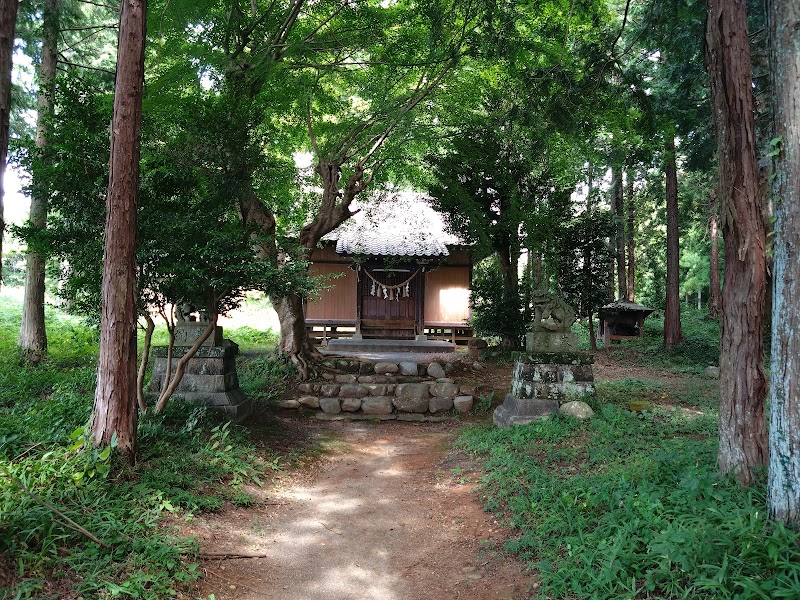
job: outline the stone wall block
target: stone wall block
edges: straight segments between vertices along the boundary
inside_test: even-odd
[[[367,376],[371,375],[375,372],[373,363],[365,362],[361,362],[359,368],[359,375]]]
[[[344,373],[358,374],[360,369],[361,363],[360,361],[347,360],[341,359],[336,362],[336,367]]]
[[[320,399],[320,407],[324,413],[331,414],[337,414],[341,412],[341,400],[338,398],[327,397]]]
[[[331,397],[338,396],[340,391],[340,384],[334,384],[324,384],[320,386],[319,393],[323,396],[327,397]]]
[[[306,382],[298,385],[298,390],[300,393],[310,395],[319,392],[320,388],[320,383],[310,383]]]
[[[397,397],[408,399],[423,399],[427,400],[430,396],[430,389],[428,385],[423,383],[401,383],[396,386],[395,393]]]
[[[307,408],[314,409],[320,409],[320,397],[307,395],[299,398],[299,404]]]
[[[338,396],[341,398],[362,398],[366,396],[370,393],[367,387],[359,384],[342,384]]]
[[[401,412],[423,413],[428,411],[429,407],[429,402],[427,397],[422,398],[408,397],[395,397],[392,402],[396,409]]]
[[[348,384],[353,384],[357,382],[358,376],[354,374],[338,374],[335,376],[335,380],[337,383]]]
[[[462,396],[457,396],[453,401],[453,405],[456,410],[460,413],[465,413],[471,411],[473,406],[473,396],[469,395],[464,395]]]
[[[368,384],[364,386],[369,390],[369,395],[374,396],[384,396],[391,395],[388,388],[391,387],[387,384]]]
[[[341,402],[341,410],[345,412],[356,412],[361,408],[362,404],[362,400],[359,398],[344,398]]]
[[[363,384],[371,384],[375,383],[376,376],[372,375],[361,375],[357,378],[357,382]]]
[[[436,362],[431,362],[427,368],[427,372],[430,377],[436,378],[445,377],[446,375],[445,371],[443,367],[440,363]]]
[[[430,392],[431,396],[453,398],[458,394],[458,386],[452,383],[441,383],[437,382],[430,385]]]
[[[364,415],[387,415],[393,413],[393,407],[392,398],[388,397],[366,397],[361,402],[361,410]]]
[[[450,411],[453,407],[453,398],[449,397],[444,397],[439,396],[429,399],[429,411],[434,414],[442,412]]]
[[[399,372],[399,367],[397,363],[381,362],[375,364],[374,369],[375,374],[395,374]]]
[[[477,387],[472,384],[459,385],[459,395],[466,396],[473,396],[477,395]]]
[[[415,376],[419,375],[419,368],[418,364],[414,362],[407,361],[399,363],[398,367],[401,375],[410,376]]]

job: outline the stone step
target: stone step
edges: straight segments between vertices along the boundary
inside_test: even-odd
[[[338,338],[330,340],[324,354],[336,354],[340,352],[365,353],[381,353],[404,352],[427,353],[447,353],[455,351],[455,345],[449,342],[434,340],[419,341],[415,340],[397,340],[375,339],[356,340],[348,338]]]

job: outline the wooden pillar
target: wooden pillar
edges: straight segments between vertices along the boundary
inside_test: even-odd
[[[356,339],[358,340],[362,339],[361,328],[362,302],[362,284],[360,266],[356,264],[356,274],[357,280],[355,288],[356,294],[356,307],[355,330],[352,339]]]
[[[420,336],[424,335],[424,308],[425,286],[426,273],[423,267],[416,276],[418,283],[416,287],[417,291],[417,296],[415,300],[415,320],[416,336]]]

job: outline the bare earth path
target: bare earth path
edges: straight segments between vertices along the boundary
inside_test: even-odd
[[[290,600],[468,600],[529,598],[533,595],[534,579],[523,571],[520,564],[498,550],[509,534],[484,513],[474,489],[478,478],[467,457],[446,454],[457,428],[454,424],[342,423],[323,424],[339,441],[336,451],[319,463],[312,474],[291,477],[275,490],[269,490],[265,505],[247,509],[233,509],[195,521],[191,527],[202,541],[203,550],[264,554],[264,557],[229,560],[212,560],[205,563],[206,578],[195,593],[206,599],[212,592],[217,600],[285,599]]]

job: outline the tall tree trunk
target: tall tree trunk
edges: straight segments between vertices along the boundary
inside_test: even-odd
[[[612,300],[623,297],[625,288],[624,257],[620,257],[620,247],[624,247],[624,231],[620,232],[620,215],[623,198],[623,185],[621,173],[621,168],[615,165],[612,169],[612,181],[609,193],[609,204],[613,222],[613,234],[609,241],[610,254],[611,260],[609,278]]]
[[[26,259],[26,273],[22,320],[20,328],[19,344],[26,362],[37,363],[45,358],[47,343],[44,308],[45,296],[45,258],[34,249],[29,249]],[[37,106],[36,147],[41,152],[45,151],[49,143],[49,118],[53,111],[54,93],[57,64],[57,41],[59,30],[59,11],[58,0],[45,0],[43,12],[43,25],[41,59],[39,70],[39,85]],[[30,222],[38,230],[43,231],[46,227],[48,207],[48,195],[41,187],[34,184],[30,204]]]
[[[499,268],[503,283],[504,293],[508,298],[519,297],[519,288],[518,265],[519,252],[515,250],[509,242],[505,241],[495,249],[495,253],[498,259]],[[506,334],[501,340],[501,348],[512,349],[518,347],[519,340]]]
[[[626,299],[632,303],[635,299],[635,259],[634,255],[635,247],[635,219],[634,196],[634,181],[633,170],[627,172],[626,212],[627,216],[627,234],[626,238],[627,244],[627,276]]]
[[[594,308],[590,294],[588,289],[584,289],[582,296],[585,300],[585,309],[587,313],[590,345],[591,350],[595,352],[598,351],[596,335],[594,327],[593,316]],[[586,241],[583,251],[583,278],[585,282],[590,281],[591,277],[592,254],[590,244]],[[587,206],[587,212],[591,213],[591,206]]]
[[[135,267],[137,220],[136,215],[139,176],[144,58],[147,0],[123,0],[121,7],[110,159],[109,186],[106,217],[98,378],[91,427],[95,445],[109,445],[116,434],[117,446],[130,462],[135,459],[137,420],[137,350],[136,327],[137,321]]]
[[[710,0],[706,32],[706,55],[718,149],[720,214],[724,240],[725,264],[722,298],[721,349],[720,355],[719,466],[723,474],[733,473],[742,486],[754,483],[754,470],[766,462],[767,444],[765,417],[766,382],[764,373],[763,326],[766,281],[764,196],[756,159],[756,137],[753,112],[752,83],[746,5],[745,0]]]
[[[613,208],[613,212],[615,235],[615,256],[616,262],[617,298],[624,298],[626,295],[627,283],[625,250],[626,246],[625,235],[624,200],[624,194],[623,173],[622,168],[618,166],[613,166],[612,171],[613,175],[612,180],[612,192],[614,199]]]
[[[767,0],[767,14],[770,39],[771,77],[773,102],[774,136],[781,139],[780,152],[775,162],[774,198],[776,198],[775,249],[774,253],[770,395],[768,507],[771,517],[784,522],[800,525],[800,365],[797,360],[800,355],[800,61],[800,6],[795,2]]]
[[[3,239],[5,231],[4,208],[4,186],[9,138],[11,91],[12,58],[14,45],[18,4],[18,0],[0,0],[0,285],[2,281],[2,261]]]
[[[664,321],[664,344],[666,349],[670,349],[682,341],[683,337],[680,318],[679,259],[678,197],[677,184],[677,174],[674,139],[672,133],[666,133],[665,138],[666,210],[667,217],[666,248],[666,266],[667,270],[665,314]]]
[[[718,207],[717,195],[716,190],[712,190],[709,196],[709,229],[710,247],[709,270],[709,315],[714,318],[720,317],[721,303],[721,293],[719,275]]]

